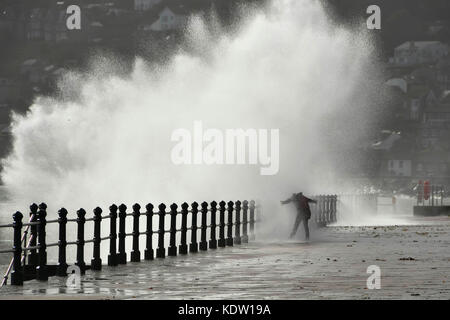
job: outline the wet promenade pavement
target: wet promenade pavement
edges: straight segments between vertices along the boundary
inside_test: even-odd
[[[105,266],[101,272],[88,272],[82,277],[81,288],[67,288],[65,278],[51,277],[48,282],[28,281],[21,287],[6,286],[0,289],[0,299],[286,299],[450,299],[450,217],[441,217],[429,220],[414,220],[419,225],[364,227],[329,227],[315,232],[313,239],[308,243],[298,241],[286,242],[255,242],[248,244],[175,257],[132,263],[114,268]],[[366,281],[369,275],[365,272],[370,264],[381,267],[381,290],[370,290],[366,288]]]

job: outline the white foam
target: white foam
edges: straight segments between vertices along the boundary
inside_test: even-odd
[[[13,152],[4,162],[3,180],[13,202],[27,208],[31,202],[48,202],[51,217],[61,205],[71,210],[83,207],[90,212],[94,206],[123,202],[131,206],[135,202],[146,203],[250,199],[264,199],[267,219],[283,217],[289,225],[288,209],[280,209],[279,200],[301,190],[310,193],[336,192],[335,177],[341,173],[334,153],[354,144],[365,130],[366,112],[371,106],[373,75],[371,71],[372,49],[368,35],[361,29],[353,30],[334,25],[318,2],[309,0],[284,1],[279,0],[268,11],[249,12],[240,29],[231,35],[215,30],[211,34],[200,18],[193,19],[188,38],[192,47],[202,48],[201,55],[179,51],[163,66],[150,66],[138,57],[131,75],[113,75],[114,61],[104,58],[95,61],[93,70],[85,74],[68,73],[60,82],[61,95],[57,97],[38,97],[25,116],[15,116],[12,131],[14,142]],[[259,166],[176,166],[170,162],[171,132],[178,128],[190,128],[194,120],[202,120],[206,126],[222,129],[235,128],[280,129],[280,172],[274,176],[259,176]]]

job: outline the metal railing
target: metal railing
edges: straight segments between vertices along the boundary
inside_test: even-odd
[[[337,195],[319,195],[317,196],[311,197],[318,202],[313,206],[312,211],[316,224],[320,226],[325,226],[329,223],[333,223],[337,221],[338,197]]]
[[[245,243],[255,239],[256,210],[260,207],[255,205],[255,201],[246,201],[201,203],[200,208],[198,202],[193,202],[190,207],[187,203],[183,203],[179,212],[177,204],[171,204],[169,213],[163,203],[158,206],[158,211],[154,213],[154,206],[150,203],[145,206],[146,211],[142,214],[140,204],[134,204],[131,212],[127,212],[127,206],[122,204],[118,207],[114,204],[109,207],[109,215],[102,217],[102,210],[99,206],[93,210],[94,216],[86,219],[86,211],[82,209],[77,210],[77,219],[67,219],[68,211],[62,207],[58,212],[59,218],[54,220],[46,220],[47,212],[47,206],[44,202],[38,206],[34,204],[30,206],[30,222],[22,223],[23,214],[17,211],[13,216],[13,224],[0,225],[0,228],[14,228],[13,249],[0,251],[0,253],[13,253],[13,257],[1,285],[5,284],[10,273],[11,285],[23,285],[24,280],[35,278],[39,280],[47,281],[50,276],[67,276],[68,265],[66,260],[67,246],[76,245],[76,260],[75,265],[79,267],[82,275],[87,269],[96,270],[102,270],[102,263],[100,245],[102,241],[109,240],[109,253],[107,259],[107,266],[114,266],[127,263],[126,242],[127,237],[132,237],[132,250],[130,256],[130,262],[141,262],[141,254],[139,246],[139,236],[145,236],[146,247],[144,253],[144,260],[153,260],[155,256],[153,245],[153,234],[157,234],[156,258],[165,258],[166,254],[165,239],[165,234],[169,233],[170,237],[167,255],[172,256],[211,249]],[[47,244],[46,229],[47,224],[59,224],[59,241]],[[47,251],[48,247],[58,247],[58,263],[53,272],[47,262]],[[67,242],[66,224],[72,222],[77,223],[77,237],[76,241]],[[87,243],[93,243],[93,257],[89,266],[84,259],[85,254],[84,250]],[[85,240],[85,223],[91,221],[94,225],[93,239]],[[109,220],[109,236],[101,237],[102,221]],[[129,215],[133,220],[131,233],[126,233],[126,219]],[[146,231],[140,232],[140,216],[146,216]],[[158,230],[153,230],[153,216],[159,217]],[[165,217],[170,215],[170,229],[165,229]],[[177,228],[177,216],[181,216],[181,228]],[[187,228],[188,214],[191,214],[191,226]],[[188,248],[187,239],[188,230],[190,232],[191,241]],[[177,247],[176,239],[177,233],[180,233],[180,243]],[[197,230],[200,230],[200,243],[197,239]],[[200,227],[197,223],[199,214],[201,219]],[[30,231],[30,240],[26,241],[28,231]],[[210,229],[208,242],[207,233]],[[117,218],[119,227],[117,232]],[[26,229],[22,232],[24,225]],[[208,225],[208,215],[210,221]]]
[[[21,238],[21,244],[25,244],[25,247],[30,247],[31,242],[36,239],[35,238],[35,234],[30,235],[30,238],[27,244],[27,235],[31,226],[33,225],[29,224],[28,224],[25,229]],[[15,258],[13,257],[10,262],[4,276],[3,277],[0,287],[6,284],[10,272],[11,272],[14,261]],[[32,212],[28,223],[35,222],[36,217],[36,214]],[[23,255],[21,259],[21,263],[24,263],[27,257],[26,250],[25,250]],[[14,250],[3,250],[5,251],[0,251],[0,253],[3,253],[14,252]],[[10,225],[13,226],[15,225]]]
[[[421,205],[422,206],[444,206],[445,191],[443,186],[439,185],[431,185],[426,181],[425,183],[419,182],[416,188],[417,198],[417,206]]]

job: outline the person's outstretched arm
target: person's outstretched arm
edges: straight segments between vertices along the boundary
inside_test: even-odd
[[[308,202],[315,203],[317,203],[317,201],[309,198],[305,197],[306,198]]]
[[[282,201],[280,201],[282,205],[290,203],[292,200],[292,198],[289,198],[289,199]]]

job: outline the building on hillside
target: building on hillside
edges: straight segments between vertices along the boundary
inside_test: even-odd
[[[137,11],[146,11],[151,9],[156,5],[160,3],[161,3],[162,0],[134,0],[134,9]]]
[[[381,133],[382,135],[380,139],[376,142],[372,144],[372,149],[375,150],[390,150],[393,146],[395,142],[401,138],[401,134],[398,132],[392,132],[387,130],[383,130]]]
[[[119,45],[128,46],[133,39],[132,35],[133,35],[136,30],[137,25],[139,20],[139,16],[136,12],[128,10],[114,8],[107,10],[105,15],[100,19],[96,20],[102,24],[102,38],[106,41],[111,41]],[[93,28],[91,33],[95,32]],[[100,31],[100,28],[96,30]]]
[[[379,142],[372,144],[371,150],[372,158],[376,160],[376,168],[375,175],[371,178],[382,188],[386,190],[390,188],[394,191],[400,191],[410,184],[413,177],[413,163],[412,156],[414,149],[412,145],[412,139],[405,137],[399,132],[392,132],[387,130],[383,130]]]
[[[435,88],[437,83],[437,71],[435,65],[428,65],[424,66],[420,66],[420,67],[415,69],[409,74],[408,78],[409,78],[419,84],[427,85],[431,87]]]
[[[437,69],[436,79],[438,88],[443,91],[450,90],[450,56],[442,59],[436,64],[436,71]]]
[[[390,58],[390,63],[393,64],[403,66],[415,65],[431,63],[435,63],[440,59],[444,57],[449,55],[450,50],[448,45],[438,41],[408,41],[395,48],[394,53],[394,57]]]
[[[69,39],[69,31],[66,25],[67,15],[66,11],[60,8],[56,9],[54,8],[47,10],[45,19],[44,24],[44,41],[57,42],[64,41]]]
[[[152,31],[166,31],[179,30],[185,27],[187,23],[188,19],[188,11],[182,6],[164,6],[158,13],[158,18],[148,27]]]
[[[0,9],[0,41],[3,40],[9,40],[13,36],[16,17],[14,11],[8,8],[2,11]]]
[[[438,101],[426,105],[423,111],[422,122],[418,128],[417,143],[419,149],[425,152],[450,151],[450,146],[449,142],[450,136],[450,90],[448,94],[444,94]]]
[[[423,119],[424,110],[427,108],[436,104],[436,97],[433,91],[426,87],[421,88],[416,88],[416,90],[412,90],[407,93],[405,102],[406,101],[409,111],[410,116],[409,118],[410,120],[419,121]]]
[[[403,78],[391,78],[385,82],[385,85],[393,87],[397,87],[404,93],[406,93],[408,88],[407,83],[407,81]]]
[[[433,37],[433,39],[437,39],[443,37],[444,37],[449,34],[450,34],[450,21],[448,20],[437,20],[428,23],[426,32],[429,37]]]
[[[417,154],[414,161],[413,175],[417,181],[422,180],[430,180],[434,184],[441,184],[449,186],[450,178],[450,152],[434,152],[432,153],[427,153]]]
[[[401,160],[397,159],[388,159],[387,162],[387,169],[388,175],[392,176],[403,177],[411,177],[412,173],[412,160],[410,159],[404,159],[400,156]]]
[[[1,105],[5,105],[11,103],[12,103],[18,100],[20,96],[20,86],[18,82],[10,79],[8,78],[0,78],[0,103]]]
[[[373,158],[378,159],[378,173],[371,179],[384,188],[390,188],[394,191],[408,193],[412,193],[412,187],[420,180],[429,180],[433,183],[437,184],[441,184],[448,187],[450,186],[450,150],[434,149],[423,149],[421,150],[414,145],[414,140],[410,137],[400,137],[392,143],[385,144],[386,148],[374,150]]]
[[[23,80],[27,81],[27,82],[35,84],[40,82],[41,81],[43,64],[39,60],[35,59],[29,59],[25,61],[21,64],[20,70],[20,74]]]
[[[26,28],[26,36],[27,40],[43,40],[44,38],[44,25],[46,21],[46,13],[45,9],[41,8],[33,8],[30,13],[27,23]]]

